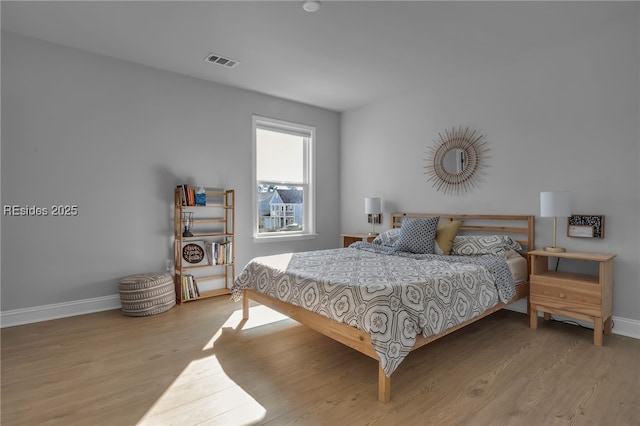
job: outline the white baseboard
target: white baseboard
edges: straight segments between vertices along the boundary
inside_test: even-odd
[[[612,318],[613,324],[612,333],[633,338],[640,339],[640,321],[626,318],[613,316]],[[527,303],[526,299],[522,299],[506,307],[506,309],[526,314],[527,310]],[[553,314],[553,318],[559,321],[568,321],[573,322],[585,327],[593,329],[593,324],[588,322],[558,315]],[[537,316],[543,316],[543,312],[539,312]]]
[[[2,328],[79,315],[121,308],[120,295],[112,295],[61,303],[7,311],[0,312],[0,324]],[[640,321],[614,316],[612,333],[629,337],[640,339]],[[526,300],[520,300],[505,308],[517,312],[526,313],[527,309]],[[589,328],[593,328],[593,324],[560,316],[554,315],[555,319],[572,321]]]
[[[0,326],[3,328],[67,317],[121,308],[120,295],[115,295],[105,296],[54,304],[4,311],[0,315]]]

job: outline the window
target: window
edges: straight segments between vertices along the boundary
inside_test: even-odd
[[[253,232],[255,240],[266,241],[287,238],[309,238],[315,235],[315,205],[314,182],[314,148],[315,128],[308,126],[257,116],[253,116],[254,169],[255,186],[254,203],[254,227]]]

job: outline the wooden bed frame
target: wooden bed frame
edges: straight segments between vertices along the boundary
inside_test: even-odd
[[[245,289],[243,293],[243,320],[249,319],[249,301],[253,300],[279,312],[311,328],[378,361],[378,357],[373,348],[370,334],[343,323],[338,322],[300,307],[279,300],[250,289]],[[402,219],[407,217],[420,218],[440,216],[441,220],[463,220],[459,234],[500,234],[509,235],[521,244],[524,249],[528,251],[535,249],[535,216],[523,215],[467,215],[392,213],[392,227],[400,227]],[[512,303],[529,295],[529,281],[516,285],[516,295],[506,304],[501,302],[486,311],[480,316],[448,329],[440,334],[430,336],[426,338],[419,334],[412,351],[481,319],[499,310]],[[379,363],[378,374],[378,400],[384,403],[390,401],[391,391],[391,386],[390,376],[386,375]]]

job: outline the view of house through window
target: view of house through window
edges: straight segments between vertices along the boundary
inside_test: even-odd
[[[259,198],[259,216],[258,231],[259,233],[280,231],[285,232],[298,231],[302,231],[304,222],[303,217],[303,198],[304,190],[300,187],[260,185],[258,190]]]
[[[256,225],[254,235],[260,237],[313,234],[312,190],[311,179],[311,146],[314,132],[312,128],[263,118],[254,117],[255,147],[256,205]]]

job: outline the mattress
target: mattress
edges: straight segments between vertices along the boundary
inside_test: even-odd
[[[511,250],[507,255],[506,263],[511,273],[513,280],[516,285],[524,282],[528,281],[528,263],[526,259],[522,256],[513,250]]]

